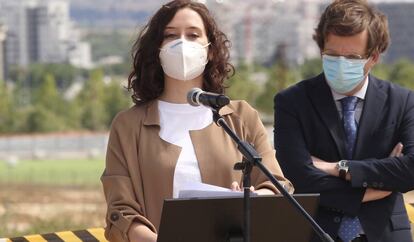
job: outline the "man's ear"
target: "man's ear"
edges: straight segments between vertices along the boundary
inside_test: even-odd
[[[377,64],[378,63],[380,59],[380,55],[379,52],[375,51],[377,52],[375,52],[371,55],[371,59],[373,63],[373,65]]]
[[[372,70],[373,67],[378,63],[380,59],[380,55],[377,51],[373,53],[370,57],[368,62],[366,63],[365,68],[365,72]]]

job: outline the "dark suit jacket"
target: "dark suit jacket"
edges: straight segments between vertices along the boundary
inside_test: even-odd
[[[337,232],[343,215],[357,215],[369,240],[375,242],[399,242],[412,241],[410,233],[410,225],[401,193],[414,189],[414,93],[389,82],[383,81],[370,76],[364,106],[359,124],[357,139],[353,157],[349,163],[352,180],[351,182],[326,174],[312,165],[311,155],[327,161],[336,162],[345,158],[345,139],[344,130],[329,87],[326,82],[323,73],[314,78],[303,81],[281,92],[275,96],[275,139],[276,156],[287,178],[291,180],[295,187],[296,193],[320,193],[320,206],[316,221],[334,238],[338,237]],[[377,189],[393,191],[391,195],[383,199],[365,203],[361,202],[365,191],[368,187]],[[402,142],[404,146],[402,157],[388,157],[394,147],[398,142]]]

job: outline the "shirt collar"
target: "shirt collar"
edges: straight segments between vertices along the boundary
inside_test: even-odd
[[[365,82],[361,89],[352,96],[355,96],[359,98],[359,99],[364,100],[366,95],[368,85],[369,81],[369,76],[367,75]],[[340,94],[336,92],[331,88],[331,90],[333,97],[335,101],[338,101],[343,98],[347,96],[346,95]]]

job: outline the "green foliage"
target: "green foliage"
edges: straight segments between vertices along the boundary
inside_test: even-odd
[[[133,37],[130,33],[134,33],[134,30],[130,30],[122,31],[114,29],[113,31],[107,32],[90,32],[85,38],[90,44],[91,42],[92,56],[93,60],[97,60],[104,57],[114,55],[121,56],[128,60],[130,54],[130,50],[132,45]]]
[[[32,108],[28,113],[26,126],[27,132],[48,132],[65,130],[65,122],[62,117],[57,114],[51,110],[47,109],[44,106],[38,105]]]
[[[6,131],[10,124],[11,118],[11,107],[9,91],[6,86],[4,82],[0,79],[0,133],[2,133]]]
[[[414,63],[411,61],[406,59],[402,59],[395,64],[390,72],[389,76],[389,80],[402,86],[408,88],[412,90],[414,90]]]
[[[308,79],[312,77],[316,76],[322,72],[322,62],[320,58],[314,58],[316,59],[312,59],[306,60],[300,68],[302,79]]]
[[[287,68],[286,66],[280,64],[276,64],[271,68],[269,75],[270,77],[266,83],[263,91],[256,101],[256,107],[261,111],[270,115],[273,111],[273,98],[275,94],[293,84],[301,79],[300,74],[295,71],[295,70]]]
[[[40,106],[53,112],[58,112],[62,101],[60,97],[59,93],[56,87],[56,82],[54,76],[48,73],[44,76],[43,80],[38,89],[36,89],[34,97],[34,103],[36,103],[36,105]]]
[[[81,109],[81,125],[87,129],[92,130],[102,130],[106,128],[105,124],[107,119],[107,115],[105,111],[104,100],[104,91],[103,74],[103,70],[97,69],[92,71],[89,79],[85,84],[85,86],[81,93],[80,93],[78,101]]]
[[[240,66],[236,71],[234,76],[229,79],[227,84],[230,87],[226,90],[226,94],[232,99],[245,100],[251,104],[254,104],[255,100],[259,94],[260,90],[259,86],[253,81],[251,75],[252,71],[246,66]]]
[[[32,88],[37,88],[43,82],[45,73],[47,73],[53,76],[59,89],[63,89],[70,86],[77,76],[81,75],[85,75],[85,71],[77,68],[69,64],[44,64],[36,63],[31,65],[27,68],[20,68],[15,66],[11,68],[9,75],[11,79],[17,82],[24,82],[27,87]]]
[[[117,82],[112,81],[109,85],[105,87],[105,90],[104,105],[106,109],[107,115],[105,123],[107,127],[109,127],[112,121],[112,120],[119,111],[127,108],[133,104],[129,101],[132,99],[127,98],[127,92],[126,88],[123,87]]]
[[[119,111],[126,109],[132,105],[130,95],[118,79],[125,79],[129,71],[128,64],[121,64],[106,68],[87,71],[77,69],[65,64],[36,64],[27,69],[13,68],[11,80],[6,87],[5,83],[0,81],[0,134],[22,132],[47,132],[73,130],[107,130],[113,118]],[[273,114],[273,98],[276,93],[299,81],[319,74],[322,70],[320,59],[307,60],[300,67],[291,67],[281,60],[270,68],[258,66],[241,65],[237,67],[235,75],[226,82],[228,95],[233,99],[240,99],[245,100],[262,112],[269,114]],[[389,80],[407,88],[414,90],[414,62],[404,59],[392,64],[377,64],[372,71],[373,75],[384,80]],[[83,82],[83,88],[72,95],[66,95],[70,85]],[[104,77],[109,80],[108,75],[112,76],[112,81],[104,81]]]
[[[130,63],[119,63],[121,64],[116,64],[108,66],[105,67],[105,72],[109,75],[115,75],[119,76],[128,77],[132,67]]]
[[[385,80],[389,80],[389,77],[390,71],[392,68],[392,66],[388,64],[380,63],[379,63],[375,65],[371,72],[371,74],[380,79]]]

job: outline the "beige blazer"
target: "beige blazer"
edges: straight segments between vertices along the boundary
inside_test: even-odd
[[[158,101],[153,101],[145,104],[137,105],[126,111],[119,113],[113,121],[109,138],[106,159],[106,168],[101,178],[108,207],[107,211],[105,237],[111,241],[128,241],[127,231],[133,221],[143,223],[156,233],[160,223],[162,206],[164,199],[172,197],[174,168],[181,150],[179,146],[166,142],[159,137],[160,125],[159,120]],[[231,138],[219,127],[213,123],[203,129],[191,131],[190,134],[200,169],[202,182],[214,185],[230,188],[232,181],[241,181],[241,171],[233,171],[234,164],[243,159]],[[233,101],[227,106],[222,108],[220,112],[231,128],[238,134],[241,139],[252,143],[263,159],[263,163],[285,187],[288,191],[293,192],[292,184],[284,177],[275,157],[274,149],[270,145],[266,131],[257,113],[250,105],[243,101]],[[277,192],[275,188],[258,169],[254,168],[252,172],[252,184],[256,189],[267,188]]]

